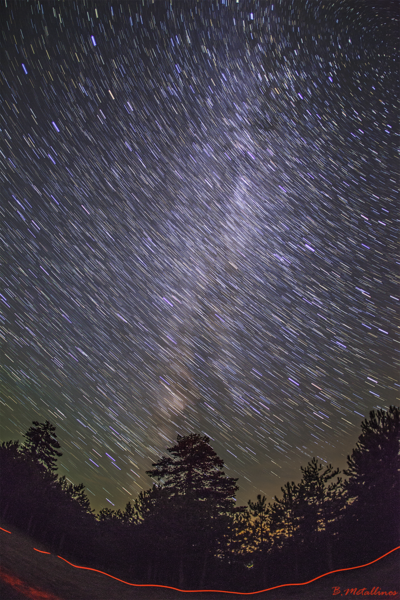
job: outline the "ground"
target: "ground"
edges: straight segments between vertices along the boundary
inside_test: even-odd
[[[24,600],[28,598],[35,600],[208,600],[221,600],[253,598],[260,600],[323,600],[334,597],[353,597],[355,593],[345,590],[363,590],[370,592],[375,588],[385,591],[398,593],[387,597],[400,599],[400,549],[372,565],[345,572],[333,573],[307,585],[286,587],[249,595],[234,593],[203,592],[191,593],[151,586],[143,587],[128,585],[96,572],[75,568],[53,554],[45,554],[37,551],[47,552],[47,548],[18,531],[14,526],[0,522],[0,596],[2,600]],[[359,592],[358,597],[367,595]]]

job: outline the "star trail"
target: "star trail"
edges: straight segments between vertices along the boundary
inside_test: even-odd
[[[1,13],[1,284],[1,440],[21,439],[33,420],[49,420],[56,426],[63,453],[58,472],[86,485],[93,507],[121,506],[152,483],[145,473],[179,434],[203,433],[226,463],[228,476],[239,478],[241,504],[261,492],[271,499],[286,481],[300,479],[300,469],[313,455],[343,468],[369,410],[398,404],[398,236],[398,166],[395,155],[398,126],[398,7],[392,2],[331,1],[327,7],[316,1],[268,2],[220,1],[67,2],[2,0]]]

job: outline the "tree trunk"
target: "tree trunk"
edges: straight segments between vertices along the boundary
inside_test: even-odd
[[[200,580],[199,586],[201,590],[203,588],[205,584],[205,580],[207,567],[208,558],[209,554],[208,550],[206,550],[203,562],[202,570]]]
[[[296,581],[297,582],[299,575],[298,553],[298,547],[296,542],[294,545],[294,574]]]
[[[184,571],[183,560],[183,556],[181,553],[179,564],[179,586],[182,590],[184,587]]]
[[[149,559],[147,571],[147,579],[148,583],[151,583],[152,571],[152,563],[150,559]]]
[[[326,534],[326,540],[327,558],[328,570],[331,571],[333,570],[333,565],[332,546],[332,541],[330,536]]]
[[[157,556],[154,559],[153,563],[152,578],[152,583],[157,583],[157,579],[159,574],[159,567],[160,563]]]
[[[267,586],[267,564],[265,564],[266,560],[265,558],[263,559],[262,560],[262,584],[265,589]]]

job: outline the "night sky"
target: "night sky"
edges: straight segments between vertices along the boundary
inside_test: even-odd
[[[1,1],[1,222],[1,440],[21,439],[34,419],[55,424],[63,453],[58,469],[75,483],[84,482],[93,507],[121,507],[152,483],[145,473],[180,434],[205,433],[226,464],[226,475],[239,478],[239,504],[264,492],[270,502],[287,480],[300,480],[300,470],[314,455],[343,468],[370,410],[399,403],[397,320],[400,294],[398,284],[398,163],[395,159],[398,111],[398,2],[344,0],[327,2],[298,0],[279,2],[208,1],[79,2]]]

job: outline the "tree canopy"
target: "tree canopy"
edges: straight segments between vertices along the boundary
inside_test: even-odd
[[[170,456],[164,456],[146,473],[159,482],[147,496],[142,498],[148,515],[147,526],[153,524],[153,529],[163,530],[166,536],[165,541],[169,547],[173,546],[176,553],[176,561],[179,571],[179,583],[182,587],[188,571],[196,572],[196,556],[202,556],[202,569],[197,575],[203,582],[209,556],[218,553],[222,555],[226,552],[229,524],[233,519],[233,511],[235,504],[235,494],[238,488],[237,479],[226,476],[223,470],[224,463],[210,445],[208,437],[193,433],[187,436],[178,435],[176,444],[168,449]]]
[[[153,464],[154,469],[145,472],[150,476],[158,481],[169,497],[185,495],[199,500],[216,502],[220,509],[228,509],[235,503],[235,494],[238,488],[237,479],[226,476],[223,470],[224,462],[209,445],[209,437],[194,433],[184,437],[178,435],[176,445],[167,449],[171,456],[164,456],[157,462]]]
[[[347,460],[349,468],[343,472],[348,476],[345,486],[348,502],[348,513],[352,526],[361,533],[365,544],[370,544],[370,539],[381,540],[381,550],[399,543],[400,536],[400,411],[399,407],[390,406],[388,411],[381,409],[370,412],[369,419],[365,419],[360,426],[362,430],[355,448]]]
[[[61,446],[57,440],[57,436],[55,432],[56,428],[47,419],[45,423],[40,423],[37,421],[33,421],[33,426],[31,426],[25,435],[25,442],[22,448],[23,452],[37,460],[41,464],[51,471],[57,471],[57,466],[56,465],[57,457],[61,457],[63,454],[58,451]]]
[[[154,481],[152,486],[127,503],[124,510],[106,508],[94,515],[83,484],[76,485],[64,476],[59,477],[56,472],[56,460],[61,454],[54,427],[50,422],[40,423],[35,421],[25,435],[25,444],[11,441],[0,444],[0,515],[47,544],[55,552],[66,551],[85,560],[91,556],[98,569],[127,569],[127,580],[133,576],[151,583],[184,587],[224,586],[227,581],[233,589],[248,590],[316,576],[326,571],[355,565],[372,560],[400,544],[399,510],[400,496],[400,409],[392,406],[387,410],[372,411],[363,422],[357,444],[349,458],[344,482],[338,470],[313,458],[301,470],[301,481],[287,483],[281,488],[282,494],[270,503],[260,494],[246,506],[236,506],[237,479],[224,474],[224,463],[211,446],[208,436],[192,433],[177,440],[147,473]]]

